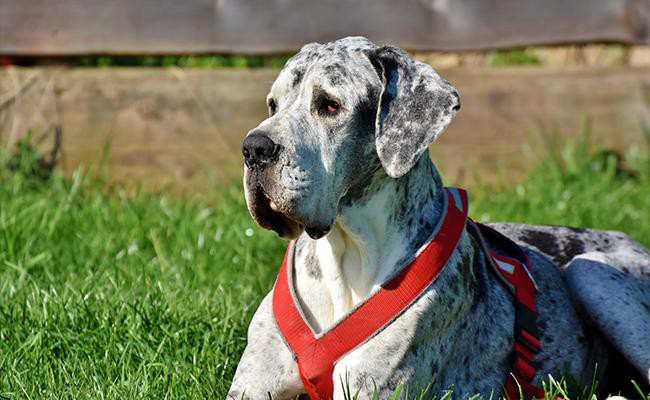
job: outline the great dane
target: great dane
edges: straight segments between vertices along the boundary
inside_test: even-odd
[[[461,107],[457,90],[426,64],[413,60],[404,50],[391,46],[378,46],[363,37],[348,37],[328,44],[309,44],[286,63],[266,98],[270,116],[248,134],[243,145],[245,164],[245,194],[249,211],[258,224],[294,241],[293,286],[305,318],[317,333],[328,329],[403,268],[427,241],[442,214],[443,184],[426,150],[452,120]],[[538,368],[533,381],[538,384],[552,375],[569,377],[587,385],[595,377],[608,394],[620,389],[613,385],[635,379],[643,386],[650,378],[650,252],[621,233],[550,226],[492,224],[494,228],[518,242],[526,250],[538,288],[537,304],[542,346],[534,361]],[[476,238],[465,231],[440,276],[398,317],[375,336],[340,359],[334,368],[334,399],[344,399],[346,390],[365,398],[374,394],[387,399],[401,382],[413,390],[428,388],[428,395],[440,395],[451,388],[456,398],[467,398],[475,394],[502,396],[504,383],[512,362],[514,312],[511,294],[488,267]],[[228,397],[239,399],[292,399],[305,393],[294,356],[277,328],[270,294],[262,302],[250,323],[247,345],[237,369]]]

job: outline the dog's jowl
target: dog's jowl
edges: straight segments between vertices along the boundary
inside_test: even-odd
[[[267,96],[269,117],[249,132],[243,144],[245,193],[249,211],[257,223],[292,241],[274,291],[263,300],[249,327],[248,343],[235,374],[229,396],[238,399],[291,399],[297,396],[343,399],[346,391],[364,398],[389,398],[400,383],[408,385],[410,392],[426,388],[432,397],[452,388],[455,398],[467,398],[476,394],[513,397],[508,388],[514,378],[527,397],[534,397],[549,375],[566,376],[588,385],[596,375],[602,394],[615,393],[632,379],[645,386],[650,379],[650,252],[621,233],[547,226],[504,224],[481,227],[467,219],[467,198],[462,190],[445,189],[427,150],[461,109],[459,92],[428,65],[416,61],[400,48],[375,45],[365,38],[353,37],[326,44],[309,44],[286,63]],[[428,281],[421,277],[428,262],[436,271]],[[425,283],[410,292],[405,282]]]

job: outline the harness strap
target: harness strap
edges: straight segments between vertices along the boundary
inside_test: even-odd
[[[529,399],[539,399],[544,398],[544,390],[532,383],[537,371],[537,367],[534,361],[534,356],[539,352],[541,347],[540,339],[541,334],[537,326],[537,312],[536,302],[537,286],[529,271],[530,261],[521,248],[509,239],[490,227],[471,221],[469,225],[473,224],[479,229],[474,229],[479,235],[478,239],[489,255],[488,261],[495,273],[501,278],[505,285],[513,294],[513,301],[515,309],[515,340],[513,352],[514,356],[512,368],[506,380],[505,389],[508,400]],[[511,257],[503,255],[496,251],[489,248],[481,236],[489,238],[491,243],[498,243],[498,248],[504,248]]]
[[[273,310],[276,322],[288,346],[292,351],[297,362],[300,376],[311,400],[332,400],[334,389],[333,373],[336,362],[343,356],[379,333],[418,297],[436,278],[457,246],[467,221],[468,198],[465,191],[453,188],[446,188],[445,213],[431,240],[416,255],[415,259],[398,274],[331,328],[317,335],[304,318],[292,286],[294,243],[289,243],[273,292]],[[505,391],[509,400],[518,400],[521,394],[524,399],[539,399],[544,397],[544,391],[532,383],[537,370],[533,357],[540,351],[540,335],[536,322],[537,316],[536,297],[537,287],[528,269],[530,263],[526,254],[513,242],[491,228],[470,221],[467,225],[480,243],[492,268],[513,294],[515,309],[515,337],[513,366],[506,380]],[[483,235],[492,243],[499,243],[498,249],[505,249],[506,256],[487,247]]]
[[[300,376],[311,400],[331,400],[334,391],[333,372],[336,362],[346,354],[380,332],[417,298],[436,278],[455,249],[464,229],[467,219],[468,197],[465,191],[449,187],[445,191],[445,213],[430,242],[420,250],[413,261],[369,298],[331,328],[323,333],[315,334],[303,317],[296,299],[291,282],[293,255],[293,243],[288,248],[273,291],[273,310],[277,324],[286,342],[296,358]]]

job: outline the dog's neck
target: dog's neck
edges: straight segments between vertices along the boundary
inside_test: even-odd
[[[383,170],[377,172],[363,190],[356,191],[354,197],[342,199],[339,215],[331,231],[315,243],[315,255],[332,302],[334,320],[340,318],[369,296],[383,283],[399,272],[414,255],[429,239],[443,212],[443,189],[440,176],[426,153],[408,174],[396,179],[386,176]]]

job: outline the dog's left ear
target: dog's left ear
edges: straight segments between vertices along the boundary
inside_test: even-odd
[[[404,51],[392,46],[384,46],[366,53],[382,81],[383,86],[377,110],[375,138],[377,152],[382,165],[389,176],[396,178],[405,174],[412,168],[429,146],[449,124],[460,107],[459,95],[454,87],[439,76],[431,66],[414,60]]]

